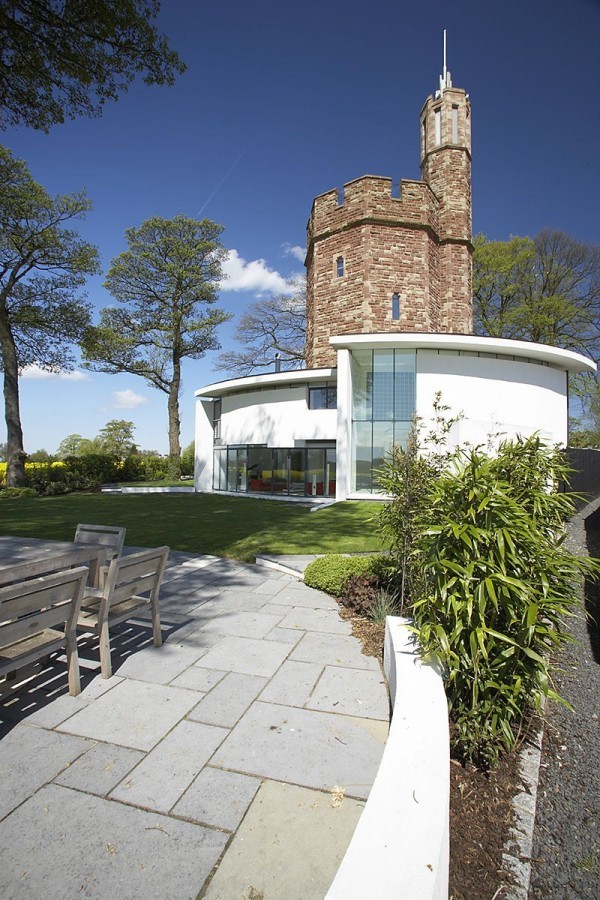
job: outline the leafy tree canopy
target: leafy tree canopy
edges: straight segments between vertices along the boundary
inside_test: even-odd
[[[52,126],[80,115],[99,116],[106,100],[116,100],[120,91],[125,91],[138,74],[148,84],[172,84],[176,74],[184,72],[185,66],[153,24],[160,10],[159,0],[0,0],[0,126],[25,125],[46,131]]]
[[[122,459],[129,454],[135,452],[137,448],[133,438],[135,427],[133,422],[124,420],[116,420],[114,419],[109,421],[99,433],[98,438],[102,452],[113,454],[118,456]]]
[[[1,367],[4,373],[5,414],[7,425],[8,463],[7,485],[11,486],[24,480],[24,456],[18,392],[18,373],[27,365],[36,364],[47,369],[69,368],[73,363],[72,344],[80,340],[90,320],[90,308],[79,293],[87,276],[99,271],[97,250],[66,225],[82,217],[92,206],[84,193],[52,197],[31,176],[24,162],[13,158],[7,149],[0,146],[0,337]]]
[[[241,349],[220,354],[215,365],[215,369],[227,371],[237,376],[244,376],[261,369],[272,368],[278,353],[282,371],[300,368],[304,365],[305,359],[306,325],[306,296],[304,287],[298,289],[290,296],[285,295],[258,300],[252,304],[241,318],[235,329],[234,337]]]
[[[222,261],[226,253],[220,238],[223,228],[208,219],[199,220],[179,215],[171,219],[152,217],[140,226],[126,230],[128,249],[112,262],[105,285],[121,306],[102,309],[99,326],[89,330],[84,346],[86,366],[97,371],[112,373],[127,372],[143,377],[148,384],[168,394],[169,430],[169,454],[174,466],[178,463],[180,452],[179,435],[180,431],[179,402],[182,363],[186,358],[199,359],[209,350],[219,348],[216,333],[217,326],[231,317],[214,306],[222,274]]]
[[[597,356],[600,350],[600,248],[578,241],[559,231],[545,230],[534,238],[514,237],[504,242],[490,242],[481,234],[474,239],[473,278],[475,332],[486,335],[540,342]]]

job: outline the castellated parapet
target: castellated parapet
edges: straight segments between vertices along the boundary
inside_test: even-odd
[[[335,189],[315,197],[307,229],[307,367],[335,366],[336,357],[328,342],[331,335],[390,332],[467,333],[472,332],[471,249],[470,110],[467,96],[463,90],[448,88],[434,98],[429,96],[421,113],[421,149],[422,181],[401,180],[399,196],[393,196],[391,179],[367,175],[345,184],[342,198]]]

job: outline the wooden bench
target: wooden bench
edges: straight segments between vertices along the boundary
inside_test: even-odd
[[[159,591],[170,547],[163,547],[144,551],[113,559],[111,563],[102,589],[86,589],[77,625],[80,630],[99,635],[101,671],[103,678],[109,678],[112,673],[110,642],[110,627],[128,619],[139,609],[149,605],[151,610],[154,646],[162,646],[159,606]]]
[[[89,581],[91,585],[97,585],[99,574],[105,562],[105,548],[100,545],[68,545],[57,543],[57,549],[41,550],[37,554],[34,547],[31,551],[31,559],[14,564],[0,567],[0,586],[16,583],[48,574],[63,571],[70,568],[85,566],[89,571]]]
[[[76,637],[76,626],[88,573],[87,567],[80,567],[0,587],[0,675],[8,675],[61,649],[66,648],[68,671],[69,694],[76,695],[81,692]]]
[[[74,540],[76,544],[99,546],[104,547],[105,555],[105,564],[99,568],[98,579],[94,582],[96,587],[102,587],[108,571],[108,565],[112,559],[121,555],[125,539],[126,527],[88,524],[77,524]]]

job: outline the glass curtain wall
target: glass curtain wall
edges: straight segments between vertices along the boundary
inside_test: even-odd
[[[214,448],[213,490],[220,491],[278,494],[292,496],[335,496],[336,484],[336,448],[280,448],[274,449],[258,446]]]
[[[352,412],[352,492],[376,493],[378,489],[373,472],[383,464],[386,455],[394,443],[405,444],[415,410],[415,379],[416,355],[414,350],[382,349],[352,351],[351,359],[353,407]]]

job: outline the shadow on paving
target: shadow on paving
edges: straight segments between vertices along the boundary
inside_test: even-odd
[[[68,695],[66,655],[54,654],[29,669],[26,679],[18,672],[13,682],[5,682],[2,686],[3,692],[0,698],[0,739],[10,732],[19,722],[47,706],[61,696]],[[111,629],[111,654],[113,675],[119,676],[119,669],[128,658],[137,652],[151,646],[153,642],[151,624],[145,625],[138,622],[125,622]],[[99,646],[97,637],[83,634],[78,641],[81,687],[83,692],[100,672]],[[163,642],[187,624],[183,622],[172,623],[167,616],[161,618]]]

